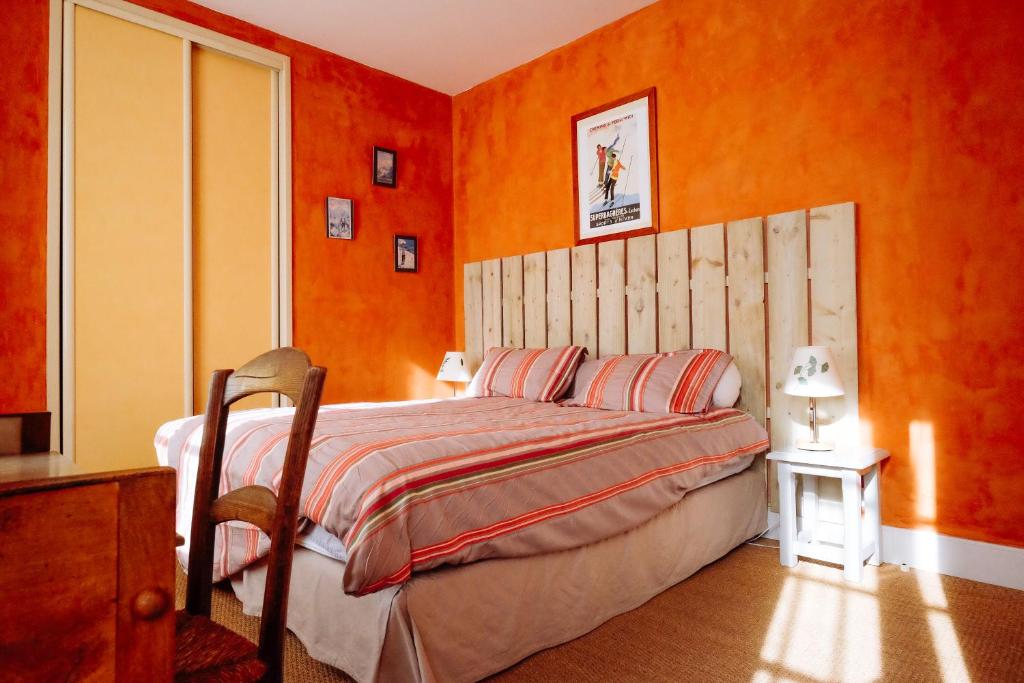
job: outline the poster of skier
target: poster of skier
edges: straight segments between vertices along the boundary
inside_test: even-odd
[[[577,244],[656,232],[658,228],[655,92],[653,88],[576,115],[572,118],[576,239]]]

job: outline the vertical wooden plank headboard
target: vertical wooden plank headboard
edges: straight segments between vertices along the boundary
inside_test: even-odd
[[[727,227],[728,305],[729,349],[734,357],[743,379],[739,407],[750,413],[764,425],[766,420],[764,396],[766,396],[766,314],[765,307],[764,226],[762,218],[729,222]]]
[[[823,438],[858,441],[858,393],[855,206],[852,202],[723,223],[643,237],[466,264],[464,278],[465,334],[467,357],[478,364],[486,349],[504,342],[522,343],[525,329],[531,345],[583,344],[595,355],[710,346],[727,349],[735,358],[743,380],[740,406],[769,428],[773,449],[791,446],[807,432],[807,400],[782,393],[793,347],[813,343],[831,346],[847,392],[844,396],[819,402]],[[542,320],[548,325],[544,335],[536,328]]]

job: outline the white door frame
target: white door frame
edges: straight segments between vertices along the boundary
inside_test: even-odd
[[[292,341],[291,252],[292,242],[290,58],[283,55],[138,6],[124,0],[49,0],[48,174],[46,364],[47,407],[52,414],[51,441],[55,449],[74,457],[74,114],[74,7],[81,6],[178,37],[183,40],[184,170],[183,174],[184,298],[184,394],[182,398],[182,416],[193,413],[192,194],[191,47],[195,44],[265,66],[272,70],[272,165],[271,226],[271,334],[273,347],[289,346]]]

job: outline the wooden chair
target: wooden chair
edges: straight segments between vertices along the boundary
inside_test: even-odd
[[[202,441],[192,524],[185,609],[176,614],[175,681],[280,681],[282,677],[282,654],[291,566],[297,524],[299,497],[327,369],[310,365],[307,355],[296,348],[282,348],[263,354],[236,371],[218,370],[213,373]],[[227,418],[231,404],[243,397],[264,392],[278,392],[296,402],[278,494],[263,486],[247,486],[218,497]],[[271,540],[258,646],[210,619],[215,525],[234,519],[251,523],[269,535]]]

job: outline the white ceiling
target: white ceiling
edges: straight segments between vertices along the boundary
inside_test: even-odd
[[[650,0],[192,0],[210,8],[448,94],[456,94],[654,2]]]

